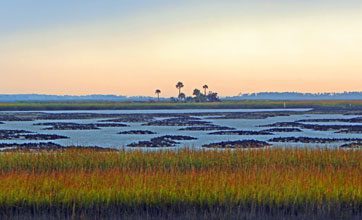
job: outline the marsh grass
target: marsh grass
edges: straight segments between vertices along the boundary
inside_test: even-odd
[[[288,108],[313,108],[320,109],[318,108],[335,109],[346,109],[351,110],[356,109],[360,110],[362,105],[362,100],[321,100],[299,101],[258,100],[242,100],[240,101],[228,101],[216,102],[194,103],[186,103],[182,102],[178,103],[170,102],[117,102],[99,101],[95,102],[89,101],[78,102],[74,101],[62,102],[5,102],[0,103],[0,111],[35,110],[33,111],[44,110],[113,110],[158,109],[239,109],[246,108],[244,109],[257,108],[261,109],[264,108],[284,108],[284,102]]]
[[[288,217],[304,219],[333,218],[359,218],[362,214],[362,151],[356,150],[311,149],[274,149],[260,150],[241,150],[227,151],[182,149],[177,151],[131,151],[107,152],[75,149],[56,152],[9,152],[0,154],[0,211],[2,216],[33,217],[76,218],[113,218],[122,216],[126,218],[191,218],[195,219],[206,218],[250,219],[261,218],[278,219]]]

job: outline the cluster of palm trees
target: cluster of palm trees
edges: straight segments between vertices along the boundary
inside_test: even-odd
[[[178,89],[178,99],[172,98],[171,97],[172,100],[187,101],[194,101],[198,102],[211,101],[219,101],[218,96],[217,98],[217,93],[209,92],[209,94],[207,94],[207,90],[210,88],[206,84],[202,87],[204,91],[203,95],[199,89],[194,89],[193,93],[194,97],[186,97],[186,94],[182,92],[182,87],[183,89],[184,85],[181,81],[176,84],[176,88]],[[157,96],[158,100],[160,100],[161,89],[157,89],[156,88],[155,93]]]

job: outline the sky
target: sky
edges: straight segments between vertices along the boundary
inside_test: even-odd
[[[183,91],[190,96],[194,88],[201,88],[205,84],[222,96],[229,96],[245,93],[267,91],[325,92],[362,91],[362,1],[352,0],[304,0],[256,0],[252,1],[182,0],[167,1],[163,0],[98,0],[65,0],[59,1],[37,0],[0,1],[0,93],[5,94],[33,93],[50,94],[70,94],[74,95],[95,94],[140,95],[153,96],[156,88],[162,90],[161,96],[177,96],[178,92],[174,85],[181,80],[185,86]]]

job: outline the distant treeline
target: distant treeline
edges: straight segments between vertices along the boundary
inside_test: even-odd
[[[362,100],[362,92],[354,92],[332,93],[309,93],[287,92],[261,92],[259,93],[255,93],[241,94],[237,96],[223,97],[222,100],[228,100],[232,101],[241,100]]]
[[[140,102],[144,101],[157,100],[153,97],[143,96],[133,96],[131,97],[115,95],[83,95],[79,96],[73,95],[54,95],[32,94],[3,94],[1,95],[0,96],[0,102],[13,102],[30,101],[28,102],[37,101],[56,101],[54,102],[61,101],[59,102],[66,101],[118,101],[122,102],[133,101],[140,101]]]
[[[32,94],[0,94],[0,102],[20,102],[27,101],[31,102],[38,101],[52,101],[59,102],[66,101],[101,101],[124,102],[151,102],[160,100],[161,101],[172,101],[171,98],[162,98],[147,96],[131,96],[109,95],[84,95],[80,96],[72,95],[54,95]],[[287,92],[263,92],[259,93],[255,93],[241,94],[237,96],[220,97],[221,100],[227,101],[250,100],[362,100],[362,92],[354,92],[332,93],[309,93]]]

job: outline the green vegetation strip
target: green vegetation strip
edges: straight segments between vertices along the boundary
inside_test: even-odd
[[[156,102],[18,102],[0,103],[0,111],[23,110],[112,110],[155,109],[229,109],[252,108],[284,108],[284,102],[286,107],[291,108],[340,108],[345,109],[362,108],[362,100],[346,101],[340,100],[334,101],[282,101],[260,100],[248,100],[244,101],[224,101],[220,102],[190,103]]]

